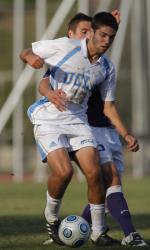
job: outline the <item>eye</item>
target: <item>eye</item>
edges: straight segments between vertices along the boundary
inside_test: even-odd
[[[81,31],[82,34],[86,34],[88,32],[86,31]]]
[[[102,32],[101,37],[105,38],[106,36],[107,35],[103,33]]]
[[[110,35],[110,40],[113,41],[115,37],[115,35],[111,36]]]
[[[99,35],[104,38],[107,34],[106,34],[103,32],[99,32]]]
[[[85,34],[89,31],[86,29],[85,29],[81,30],[82,35],[83,34]]]

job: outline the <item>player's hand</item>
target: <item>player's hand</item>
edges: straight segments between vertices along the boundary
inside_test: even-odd
[[[49,91],[49,94],[47,96],[50,102],[54,104],[57,109],[62,112],[66,110],[68,102],[68,100],[65,92],[61,89],[57,89],[55,90]]]
[[[127,134],[124,138],[125,142],[127,143],[127,147],[130,151],[135,152],[136,152],[140,149],[139,144],[136,138],[130,134]]]
[[[31,54],[27,56],[26,59],[27,63],[31,66],[36,69],[38,69],[42,68],[44,64],[44,60],[37,55],[33,54]]]
[[[119,25],[121,21],[120,18],[120,12],[117,10],[112,11],[111,13],[115,18],[118,24]]]

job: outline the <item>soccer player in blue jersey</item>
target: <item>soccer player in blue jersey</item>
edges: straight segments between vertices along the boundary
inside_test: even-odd
[[[116,185],[111,188],[109,187],[109,183],[108,186],[109,188],[107,189],[108,195],[107,200],[109,201],[108,197],[110,198],[110,196],[114,196],[114,192],[115,193],[115,197],[110,199],[110,204],[114,201],[113,200],[119,199],[119,202],[121,197],[121,199],[123,198],[122,196],[120,184],[119,187],[117,186]],[[106,83],[107,83],[106,79],[104,79],[105,85],[101,86],[103,96],[104,100],[109,102],[109,98],[111,103],[111,99],[113,99],[113,94],[112,96],[111,92],[113,88],[113,87],[109,89]],[[107,61],[103,61],[103,65],[105,64],[104,72],[108,66],[108,71],[109,73],[110,67],[113,72],[113,69],[109,63],[110,62],[106,60]],[[130,140],[131,142],[131,136],[128,134],[127,133],[124,127],[121,124],[121,132],[124,133],[126,132],[126,138],[128,135],[129,142]],[[137,146],[136,142],[134,140],[134,144],[133,141],[132,143],[130,142],[130,148],[133,150],[135,150]],[[101,150],[105,151],[105,145],[99,144],[101,145],[98,145]],[[95,240],[93,235],[93,240],[95,243],[99,243],[99,237]],[[106,99],[105,93],[106,91],[107,90],[109,94]],[[93,40],[94,45],[98,45],[97,41],[95,39],[95,41]],[[32,112],[35,107],[36,109],[36,105],[35,105],[31,107],[32,111],[31,109]],[[101,46],[105,49],[107,46],[105,45]],[[110,75],[113,76],[113,74],[108,73],[108,75],[110,78]],[[42,129],[39,134],[41,137],[42,133]],[[114,208],[110,208],[111,212],[115,209]],[[91,214],[92,212],[92,208],[93,210],[94,206],[92,207],[91,205]],[[98,90],[95,92],[99,92],[99,86],[98,88],[97,86]],[[92,227],[94,233],[94,228],[92,225]],[[101,237],[103,233],[101,231]],[[72,97],[70,94],[69,98]],[[96,74],[97,74],[97,72],[93,72]],[[111,181],[109,179],[108,183]],[[65,96],[64,92],[62,92],[64,95]],[[104,36],[107,34],[103,34]],[[95,209],[97,210],[96,206]],[[105,59],[104,58],[102,59],[105,60]],[[106,78],[108,77],[106,76],[105,76]],[[39,112],[39,110],[36,111]],[[98,127],[97,126],[93,126],[96,127]],[[120,120],[119,123],[120,125]],[[97,124],[98,125],[99,127],[99,124]],[[107,170],[107,165],[106,168]],[[71,77],[73,77],[72,75]],[[132,139],[134,139],[133,137]],[[97,28],[96,29],[97,31]],[[59,73],[60,75],[60,72]],[[72,100],[73,102],[73,99]],[[114,112],[113,113],[114,115]],[[34,117],[35,119],[35,116]],[[33,120],[33,117],[32,118]],[[117,118],[118,120],[118,117]],[[43,132],[44,134],[44,131]],[[78,161],[78,158],[77,159]],[[110,160],[111,162],[111,159]],[[135,230],[134,231],[135,233]]]

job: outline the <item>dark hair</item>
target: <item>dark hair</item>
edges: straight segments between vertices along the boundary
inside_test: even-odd
[[[115,18],[111,13],[107,12],[100,12],[96,14],[95,14],[92,20],[92,24],[91,25],[94,31],[101,27],[102,26],[108,26],[112,28],[116,31],[118,30],[118,24]]]
[[[89,16],[85,14],[80,12],[81,13],[78,13],[72,18],[68,24],[68,30],[72,30],[75,31],[77,26],[79,22],[84,21],[92,22],[92,17]]]

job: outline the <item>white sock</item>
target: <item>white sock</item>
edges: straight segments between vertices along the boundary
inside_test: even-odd
[[[90,204],[91,217],[92,221],[92,235],[91,235],[93,240],[96,240],[101,233],[104,232],[105,228],[105,205],[103,204]]]
[[[118,192],[122,192],[122,186],[118,185],[114,185],[116,186],[111,186],[108,188],[107,189],[106,194],[106,198],[111,194]]]
[[[49,195],[48,190],[47,192],[47,201],[45,211],[45,216],[46,220],[50,223],[55,221],[58,220],[58,215],[60,206],[61,200],[53,198]]]

